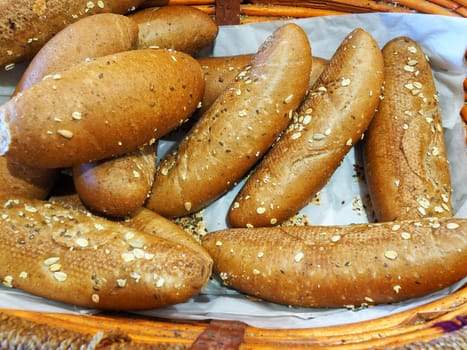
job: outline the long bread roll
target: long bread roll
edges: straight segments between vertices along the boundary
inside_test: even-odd
[[[301,105],[296,116],[279,140],[258,165],[236,197],[228,213],[229,224],[234,227],[254,226],[254,227],[275,225],[293,216],[310,201],[313,197],[329,180],[348,152],[361,138],[368,126],[378,105],[383,81],[383,60],[381,51],[373,37],[362,29],[356,28],[343,41]]]
[[[132,228],[77,210],[72,210],[50,202],[17,198],[3,199],[0,206],[1,234],[0,277],[4,285],[14,287],[39,296],[84,307],[115,310],[146,309],[161,307],[181,302],[197,294],[205,285],[211,275],[211,267],[206,258],[190,248]]]
[[[224,284],[252,296],[282,304],[307,307],[343,307],[390,303],[425,295],[449,286],[467,276],[467,219],[435,218],[376,224],[359,224],[344,226],[300,226],[227,229],[207,234],[203,239],[202,244],[214,259],[214,271]]]
[[[387,43],[383,49],[385,68],[384,98],[381,102],[364,140],[364,163],[365,177],[377,221],[386,221],[410,219],[433,216],[452,216],[450,171],[446,152],[442,122],[436,88],[430,66],[421,47],[409,37],[398,37]]]
[[[200,66],[196,60],[187,54],[165,50],[142,49],[117,53],[97,58],[92,61],[78,64],[65,71],[35,84],[0,107],[0,153],[26,165],[40,167],[65,167],[131,152],[146,143],[152,142],[180,125],[191,115],[201,101],[204,90],[204,80]],[[29,122],[34,117],[34,123]]]
[[[305,32],[297,24],[287,24],[278,28],[262,45],[252,59],[251,64],[244,69],[193,127],[177,148],[162,161],[158,169],[147,207],[163,215],[172,217],[183,216],[201,209],[223,194],[247,173],[267,150],[289,123],[291,115],[303,98],[307,89],[311,66],[311,47]]]
[[[124,14],[139,5],[145,0],[109,0],[99,1],[77,0],[50,0],[46,1],[36,0],[5,0],[0,3],[0,54],[0,67],[31,59],[40,49],[43,45],[57,33],[68,25],[84,17],[99,13],[111,13]]]
[[[198,53],[212,44],[217,36],[219,28],[215,21],[208,15],[195,7],[178,5],[148,8],[137,11],[128,16],[138,24],[139,33],[138,37],[137,48],[162,48],[171,49],[184,52],[193,55]]]

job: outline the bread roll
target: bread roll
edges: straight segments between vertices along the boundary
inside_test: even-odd
[[[437,93],[430,66],[421,47],[409,37],[398,37],[387,43],[383,49],[385,68],[384,98],[381,102],[364,140],[364,163],[365,177],[376,219],[382,221],[413,219],[432,216],[452,216],[450,171],[446,152],[442,122]]]
[[[204,80],[200,66],[192,56],[179,52],[147,49],[128,51],[97,58],[93,61],[81,63],[59,74],[35,84],[0,107],[0,154],[6,154],[13,159],[26,165],[46,168],[67,167],[95,160],[108,158],[133,151],[144,144],[153,142],[186,121],[201,101],[204,90]],[[33,117],[35,122],[29,123]]]

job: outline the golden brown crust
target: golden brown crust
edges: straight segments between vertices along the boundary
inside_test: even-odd
[[[215,21],[208,15],[195,7],[179,5],[168,6],[153,8],[145,8],[128,16],[138,24],[139,31],[137,48],[162,48],[178,50],[192,55],[196,54],[213,43],[218,33],[218,27]]]
[[[0,3],[0,43],[0,66],[2,67],[11,63],[25,61],[32,58],[46,42],[62,29],[81,18],[98,13],[111,13],[124,14],[145,0],[107,0],[96,2],[92,2],[84,0],[27,0],[11,1],[7,0]]]
[[[216,57],[201,57],[197,58],[203,70],[205,79],[205,92],[204,94],[201,108],[197,111],[197,114],[202,115],[213,103],[218,96],[227,88],[229,83],[250,63],[253,54],[244,54],[239,55]],[[329,60],[318,57],[312,56],[312,66],[309,85],[312,86],[324,69]]]
[[[378,105],[383,79],[383,63],[381,51],[370,34],[361,29],[354,29],[341,44],[301,105],[291,124],[253,172],[235,199],[228,214],[229,224],[234,227],[258,226],[270,226],[283,221],[294,215],[310,201],[313,197],[328,181],[352,146],[359,141],[369,124]]]
[[[331,307],[356,306],[395,302],[425,295],[449,286],[467,275],[467,219],[432,218],[414,221],[389,222],[378,224],[358,224],[346,226],[319,226],[227,229],[207,234],[203,239],[202,244],[214,258],[214,271],[224,284],[247,294],[266,300],[288,305],[308,307]]]
[[[58,73],[75,65],[87,59],[91,59],[123,51],[131,50],[135,46],[138,36],[138,29],[137,24],[126,16],[109,13],[102,13],[83,18],[67,26],[48,41],[44,45],[34,57],[28,65],[16,87],[14,94],[29,87],[49,74]]]
[[[430,66],[426,59],[421,47],[411,39],[406,37],[399,37],[388,42],[383,49],[385,68],[384,98],[381,102],[364,140],[364,162],[365,176],[376,217],[378,221],[402,220],[433,216],[452,216],[450,174],[444,140],[444,136],[436,89]]]
[[[142,145],[156,140],[178,126],[189,117],[201,101],[204,90],[204,81],[200,67],[195,59],[185,53],[146,49],[122,52],[98,58],[92,61],[78,64],[56,76],[38,82],[0,107],[0,130],[4,132],[0,138],[1,149],[12,159],[30,166],[45,167],[65,167],[132,152]],[[28,123],[34,117],[35,123]]]
[[[287,125],[293,112],[298,106],[306,91],[311,67],[311,48],[304,30],[295,24],[286,24],[277,29],[263,44],[251,61],[251,65],[245,68],[194,126],[180,144],[177,150],[167,156],[159,167],[147,207],[165,216],[173,217],[182,216],[198,211],[227,191],[248,172],[272,144]]]
[[[145,233],[120,224],[44,201],[11,198],[2,200],[0,208],[0,216],[2,223],[1,239],[0,278],[6,284],[43,297],[84,307],[115,310],[146,309],[161,307],[181,302],[197,294],[204,286],[210,275],[210,269],[204,257],[180,244],[176,244],[151,234]]]
[[[207,266],[212,266],[212,259],[208,253],[193,236],[188,233],[175,223],[151,210],[145,208],[141,208],[124,223],[138,230],[157,235],[157,236],[175,243],[180,244],[194,251],[198,252],[199,256],[205,259]]]
[[[103,214],[113,217],[126,217],[131,215],[143,206],[150,192],[154,179],[156,168],[156,153],[153,145],[148,145],[142,147],[136,151],[113,158],[74,166],[72,170],[75,188],[84,204],[94,212]]]
[[[0,159],[0,195],[15,195],[29,198],[46,199],[56,180],[59,174],[57,169],[32,168],[10,160],[6,157],[2,156]]]

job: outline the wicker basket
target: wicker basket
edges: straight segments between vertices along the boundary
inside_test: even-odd
[[[467,349],[467,286],[440,300],[393,315],[364,322],[319,328],[270,330],[251,327],[236,321],[170,321],[149,319],[134,315],[120,314],[77,315],[57,313],[44,313],[14,310],[0,310],[0,349],[9,344],[9,348],[126,349],[265,349],[302,348],[347,349]],[[187,5],[194,6],[213,16],[219,25],[241,24],[253,22],[354,13],[377,12],[412,12],[467,17],[467,0],[400,0],[396,1],[386,0],[247,0],[242,2],[236,0],[157,0],[147,2],[151,5]],[[467,101],[460,114],[467,126]],[[463,86],[467,92],[467,78]]]

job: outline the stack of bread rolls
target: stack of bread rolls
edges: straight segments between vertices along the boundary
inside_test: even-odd
[[[254,53],[236,56],[209,57],[200,53],[214,43],[219,29],[214,20],[196,8],[180,6],[149,7],[141,1],[87,2],[86,8],[62,8],[67,3],[40,5],[33,1],[20,1],[17,6],[31,5],[23,17],[10,11],[6,16],[17,28],[1,31],[0,65],[29,62],[11,98],[0,107],[0,217],[2,221],[0,275],[5,285],[48,298],[85,307],[119,310],[156,308],[182,302],[201,292],[211,277],[240,292],[280,304],[309,307],[345,307],[394,302],[424,295],[452,284],[467,275],[467,220],[453,217],[449,167],[433,73],[421,47],[409,37],[397,37],[381,48],[370,33],[358,27],[347,35],[330,59],[313,56],[313,44],[299,24],[285,23],[272,32]],[[325,226],[287,226],[282,224],[299,212],[327,183],[350,150],[361,144],[366,182],[378,223]],[[174,221],[199,212],[241,183],[225,219],[230,227],[208,233],[199,242]],[[20,41],[44,26],[44,17],[61,12],[61,24],[53,22],[25,49]],[[158,155],[158,143],[178,133],[183,135],[165,155]],[[28,30],[22,22],[27,17],[35,20]],[[63,190],[63,178],[69,179],[69,188]]]

